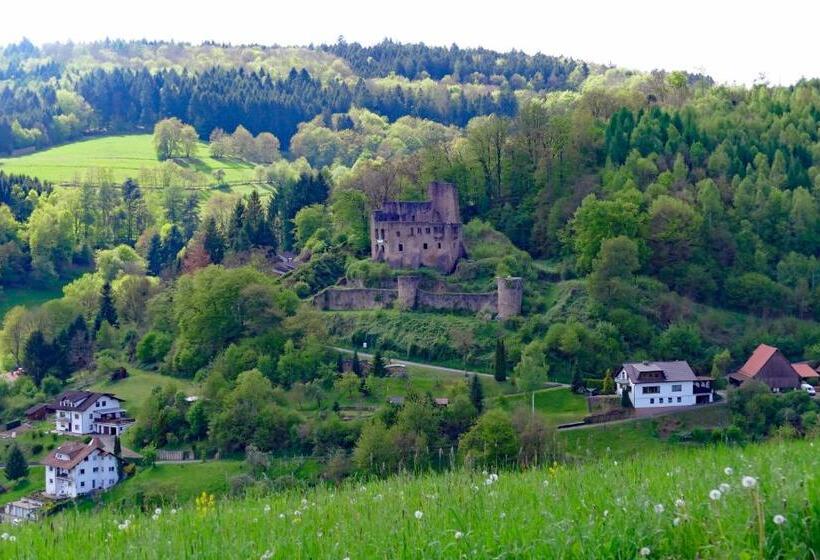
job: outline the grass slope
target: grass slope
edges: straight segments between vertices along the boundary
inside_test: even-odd
[[[173,385],[188,396],[199,394],[199,387],[189,380],[171,377],[152,372],[137,369],[130,366],[128,368],[129,376],[125,379],[113,382],[107,380],[98,382],[91,386],[89,390],[101,392],[110,392],[125,400],[125,407],[133,414],[137,414],[155,387],[165,387],[169,385]]]
[[[0,495],[0,506],[4,505],[30,495],[32,493],[44,490],[45,485],[44,466],[30,466],[28,476],[24,479],[16,481],[7,481],[4,476],[1,481],[7,491]]]
[[[59,288],[46,288],[42,289],[28,288],[3,288],[0,292],[0,320],[13,306],[22,305],[29,308],[37,306],[49,300],[61,297],[63,291]]]
[[[535,409],[542,413],[548,424],[553,425],[582,420],[588,413],[585,397],[573,393],[569,387],[558,387],[535,392]],[[519,407],[530,407],[532,395],[528,393],[506,396],[498,399],[498,405],[507,410],[513,410]]]
[[[647,558],[805,558],[815,556],[820,544],[820,493],[815,474],[820,466],[817,440],[770,443],[742,448],[679,449],[672,453],[637,455],[623,462],[606,460],[578,467],[540,468],[516,474],[502,472],[496,482],[488,484],[479,472],[462,471],[417,477],[399,477],[362,486],[353,483],[342,488],[321,488],[307,492],[291,491],[262,498],[218,502],[215,508],[184,507],[172,515],[167,508],[159,515],[103,510],[90,515],[70,511],[49,521],[49,531],[35,525],[7,529],[17,540],[0,543],[7,558],[61,558],[68,549],[74,557],[96,557],[103,542],[107,556],[140,559],[179,558],[244,558],[332,559],[395,558],[637,558],[644,547]],[[758,481],[753,489],[741,487],[741,479],[748,474]],[[729,485],[718,500],[710,500],[709,493],[723,484]],[[786,523],[774,524],[775,515],[783,515]]]
[[[63,145],[20,157],[0,159],[0,169],[8,173],[26,174],[54,182],[72,181],[77,176],[84,177],[89,168],[106,168],[112,171],[114,180],[120,182],[129,177],[138,178],[140,169],[154,168],[161,164],[156,157],[150,134],[135,135],[107,136]],[[206,143],[199,143],[199,157],[191,162],[179,162],[209,175],[217,169],[223,169],[228,182],[252,180],[254,165],[230,160],[216,160],[209,157]]]

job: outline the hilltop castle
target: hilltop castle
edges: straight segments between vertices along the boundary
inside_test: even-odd
[[[428,201],[419,202],[387,201],[381,208],[371,213],[371,256],[374,261],[385,262],[393,268],[417,268],[421,266],[434,268],[445,274],[451,273],[464,253],[457,189],[451,183],[431,182],[428,186]]]

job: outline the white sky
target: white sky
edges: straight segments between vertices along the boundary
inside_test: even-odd
[[[750,84],[763,72],[771,83],[791,84],[803,77],[820,77],[820,3],[816,0],[739,1],[731,0],[693,0],[672,2],[661,0],[565,0],[561,2],[510,0],[475,0],[467,2],[452,0],[339,0],[324,2],[309,0],[196,0],[4,0],[0,5],[0,44],[15,42],[24,36],[37,43],[72,40],[83,41],[106,38],[159,39],[195,42],[212,39],[219,42],[294,45],[333,42],[342,34],[348,42],[371,44],[387,37],[404,42],[423,42],[437,45],[482,46],[498,50],[518,49],[530,53],[561,54],[595,62],[608,63],[643,70],[657,68],[705,71],[720,82]]]

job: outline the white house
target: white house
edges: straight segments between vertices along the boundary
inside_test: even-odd
[[[50,407],[55,411],[57,432],[76,435],[92,434],[119,435],[134,422],[126,413],[122,406],[123,400],[110,393],[99,393],[80,390],[71,390],[60,394]]]
[[[668,407],[710,403],[713,398],[711,377],[697,377],[686,361],[670,361],[668,362],[649,362],[625,363],[616,378],[617,391],[620,396],[626,389],[634,408]]]
[[[59,498],[74,498],[81,495],[100,490],[104,490],[113,486],[118,482],[117,460],[115,456],[104,449],[102,442],[95,436],[88,444],[80,441],[72,441],[62,444],[49,454],[43,461],[45,468],[45,494],[50,497]]]

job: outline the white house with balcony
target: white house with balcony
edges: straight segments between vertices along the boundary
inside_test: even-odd
[[[135,421],[128,417],[122,406],[123,400],[110,393],[101,393],[79,390],[71,390],[60,394],[49,407],[55,412],[55,419],[56,429],[59,433],[77,435],[95,434],[110,435],[119,435]]]
[[[712,402],[713,398],[711,377],[697,377],[686,361],[669,361],[665,362],[647,362],[625,363],[615,379],[619,396],[626,390],[634,408],[670,407],[689,406],[697,404],[706,404]]]
[[[60,445],[43,460],[45,467],[45,495],[55,498],[71,498],[97,491],[107,489],[115,485],[119,480],[116,457],[105,449],[99,438],[95,437],[90,442],[72,441]]]

